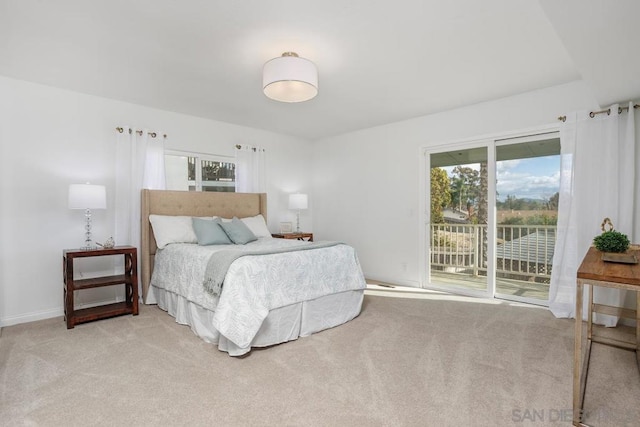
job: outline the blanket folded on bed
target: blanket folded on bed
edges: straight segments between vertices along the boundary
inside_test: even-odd
[[[322,242],[313,242],[306,245],[292,246],[283,248],[267,249],[250,251],[226,250],[215,252],[208,260],[203,283],[205,290],[215,296],[219,296],[223,285],[224,279],[231,264],[237,259],[244,256],[266,255],[298,251],[324,248],[338,245],[343,243],[334,241],[324,241]]]

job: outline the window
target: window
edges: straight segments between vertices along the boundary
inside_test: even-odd
[[[165,154],[165,162],[167,190],[192,191],[202,191],[235,192],[235,162],[230,158],[226,157],[176,151]]]

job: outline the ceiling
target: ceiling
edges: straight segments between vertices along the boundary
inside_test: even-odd
[[[306,138],[313,140],[583,79],[601,104],[640,98],[640,62],[636,32],[640,3],[634,0],[563,0],[448,0],[315,0],[181,0],[0,0],[0,75],[142,105]],[[297,104],[278,103],[265,97],[261,89],[261,72],[264,62],[292,50],[316,63],[319,71],[319,95],[311,101]]]

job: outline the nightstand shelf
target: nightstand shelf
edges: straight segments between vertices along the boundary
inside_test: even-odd
[[[73,325],[101,319],[113,317],[125,314],[132,314],[131,307],[125,302],[120,302],[98,306],[76,310],[74,310],[73,317]]]
[[[64,312],[67,329],[72,329],[77,324],[127,314],[137,315],[139,311],[138,302],[137,269],[137,252],[135,247],[127,246],[114,247],[116,248],[91,250],[75,249],[63,250]],[[83,279],[74,279],[74,260],[80,258],[97,257],[121,254],[124,258],[124,274],[113,275]],[[125,301],[86,308],[76,310],[74,306],[74,291],[117,285],[125,285]]]
[[[131,284],[132,278],[128,276],[123,274],[124,275],[107,276],[94,278],[75,280],[73,286],[75,291],[76,290],[86,289],[98,287],[115,285],[122,284]]]

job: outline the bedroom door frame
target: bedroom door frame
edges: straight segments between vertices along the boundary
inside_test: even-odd
[[[419,281],[421,288],[469,296],[500,299],[506,299],[514,301],[540,305],[549,305],[516,296],[507,296],[496,293],[496,265],[495,261],[497,217],[496,208],[496,150],[497,146],[530,139],[542,138],[546,135],[559,134],[559,125],[554,123],[547,125],[483,137],[420,146],[420,157],[419,210],[422,216],[419,225],[419,272],[420,276]],[[460,150],[465,150],[484,147],[487,151],[487,168],[488,192],[487,196],[488,210],[487,233],[488,238],[487,247],[487,276],[486,290],[481,291],[460,287],[442,286],[430,282],[431,273],[430,268],[430,229],[431,225],[430,198],[430,174],[431,166],[430,158],[431,154]]]

